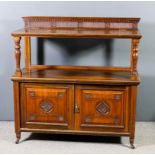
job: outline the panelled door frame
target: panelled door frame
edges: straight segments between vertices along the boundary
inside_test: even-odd
[[[120,132],[124,132],[128,133],[129,131],[129,107],[130,101],[128,95],[129,97],[130,88],[125,86],[99,86],[81,85],[75,85],[75,104],[79,109],[79,111],[77,112],[75,112],[75,129],[78,130],[84,131],[86,130],[91,131],[89,130],[96,131],[111,132],[115,131]],[[123,108],[122,110],[124,122],[123,126],[118,127],[113,125],[108,125],[104,124],[99,127],[91,125],[87,127],[82,127],[81,124],[81,114],[80,112],[82,107],[81,98],[82,93],[80,92],[83,90],[92,90],[115,91],[122,91],[123,93],[124,98],[123,101]]]
[[[63,129],[64,127],[65,131],[67,129],[71,130],[74,129],[74,85],[70,84],[48,84],[30,83],[21,83],[20,86],[21,91],[20,104],[20,108],[22,120],[21,125],[22,128],[35,128],[33,129],[40,127],[38,128],[49,129]],[[26,99],[26,88],[34,88],[32,87],[37,88],[54,89],[67,89],[67,99],[66,103],[68,107],[67,111],[66,112],[68,115],[68,125],[67,123],[66,125],[62,123],[62,127],[60,122],[58,125],[57,123],[42,122],[38,122],[38,123],[34,121],[35,122],[28,122],[26,119],[26,107],[27,101],[22,99]]]

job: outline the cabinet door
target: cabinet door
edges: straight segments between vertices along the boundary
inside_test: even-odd
[[[76,104],[75,108],[76,125],[76,129],[81,130],[87,130],[108,131],[106,132],[115,131],[127,131],[128,129],[128,96],[127,98],[128,89],[124,87],[110,87],[90,86],[77,86],[76,89]]]
[[[73,86],[69,85],[49,84],[29,84],[23,83],[21,86],[21,90],[22,94],[21,99],[22,106],[21,107],[22,123],[22,127],[33,128],[61,128],[70,129],[72,128],[74,119],[73,118],[73,109],[74,93],[73,95],[74,90]]]

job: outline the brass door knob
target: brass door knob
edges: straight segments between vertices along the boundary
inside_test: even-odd
[[[75,104],[75,110],[74,108],[75,113],[79,113],[80,111],[80,110],[77,104]]]

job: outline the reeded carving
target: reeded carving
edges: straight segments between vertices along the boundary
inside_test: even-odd
[[[62,17],[57,16],[53,17],[51,16],[44,17],[34,16],[32,17],[23,17],[23,18],[25,25],[25,29],[36,28],[57,29],[78,29],[80,32],[80,29],[86,28],[89,29],[89,28],[93,29],[122,29],[133,30],[137,30],[139,20],[141,19],[137,18],[112,18],[104,17],[100,18],[96,17]]]
[[[132,55],[131,68],[133,73],[135,73],[137,70],[138,54],[138,47],[139,39],[133,39],[132,42]]]
[[[15,75],[17,76],[21,76],[20,62],[21,53],[20,50],[20,43],[21,37],[14,37],[15,47],[15,54],[16,64],[16,68]]]
[[[102,115],[106,115],[110,112],[110,108],[108,104],[103,101],[102,101],[98,102],[98,104],[96,106],[96,111]]]
[[[52,111],[54,106],[53,105],[49,100],[45,100],[41,101],[40,105],[40,109],[45,113],[48,113]]]

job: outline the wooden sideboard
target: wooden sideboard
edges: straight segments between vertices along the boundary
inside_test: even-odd
[[[139,18],[112,18],[90,17],[45,17],[32,16],[28,17],[23,17],[25,25],[23,29],[18,30],[12,33],[15,44],[15,53],[16,67],[15,74],[12,76],[14,92],[14,103],[15,125],[15,130],[17,139],[16,143],[20,141],[21,132],[44,132],[62,134],[79,134],[88,135],[111,136],[129,136],[131,147],[134,148],[135,119],[136,111],[136,107],[137,87],[140,82],[139,76],[137,71],[138,51],[138,44],[141,37],[138,27]],[[122,38],[131,40],[131,49],[130,66],[126,67],[112,67],[80,66],[67,66],[45,65],[33,65],[31,62],[31,37],[46,38],[93,38],[116,39]],[[25,67],[21,70],[20,63],[21,52],[20,45],[21,37],[24,41],[24,54]]]

